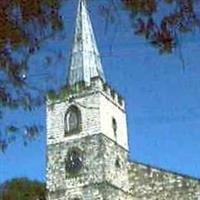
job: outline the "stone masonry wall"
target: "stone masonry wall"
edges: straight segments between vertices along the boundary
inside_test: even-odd
[[[152,168],[148,166],[143,165],[136,163],[130,163],[129,168],[129,173],[130,191],[133,195],[133,199],[144,200],[200,200],[200,181],[193,179],[189,177],[186,177],[172,173],[157,169]]]
[[[56,100],[53,101],[49,100],[47,110],[47,156],[48,160],[47,165],[47,187],[50,200],[70,200],[76,197],[86,200],[105,199],[113,199],[114,196],[119,196],[120,200],[126,199],[128,190],[128,171],[127,152],[128,148],[127,143],[127,138],[126,115],[124,109],[124,104],[123,99],[119,99],[119,95],[107,87],[103,89],[103,83],[96,81],[91,88],[87,88],[87,90],[70,95],[63,101]],[[81,129],[77,134],[65,135],[65,115],[68,109],[71,105],[75,105],[80,110],[81,116]],[[74,176],[66,172],[65,165],[65,161],[69,150],[74,147],[80,149],[83,153],[84,157],[83,162],[83,167],[79,173]],[[113,117],[117,123],[117,132],[115,135],[112,122]],[[107,193],[107,198],[104,198],[105,193]]]
[[[103,173],[101,152],[99,139],[98,134],[94,136],[90,136],[80,139],[75,140],[72,142],[66,142],[55,144],[49,145],[47,150],[48,152],[47,175],[47,186],[48,190],[53,192],[57,190],[59,191],[71,189],[81,187],[89,184],[103,181]],[[73,175],[66,173],[65,166],[65,161],[68,151],[73,147],[80,148],[83,152],[83,170],[82,168],[79,174]]]
[[[105,183],[98,184],[94,184],[84,187],[77,187],[76,189],[72,189],[65,191],[58,191],[49,193],[49,197],[48,200],[73,200],[77,198],[77,199],[84,200],[133,200],[130,194],[123,191],[105,182]]]
[[[128,171],[128,152],[124,149],[116,144],[114,141],[109,138],[102,135],[102,141],[103,149],[104,149],[102,154],[104,161],[104,180],[112,185],[117,187],[127,192],[128,192],[129,188]]]
[[[49,200],[71,200],[71,196],[81,196],[81,199],[85,200],[89,200],[104,199],[103,196],[107,194],[107,200],[111,200],[115,196],[119,196],[119,200],[128,199],[127,192],[128,194],[128,174],[127,151],[115,144],[115,142],[101,134],[85,137],[81,139],[73,140],[73,142],[66,142],[55,144],[48,145],[48,154],[47,177],[47,188],[49,192]],[[68,150],[73,147],[78,147],[83,151],[84,157],[83,163],[83,167],[79,173],[75,175],[67,173],[65,169],[65,160]],[[116,161],[119,157],[119,162],[116,167]]]
[[[102,91],[100,98],[100,115],[101,129],[102,133],[103,133],[110,138],[117,141],[118,144],[128,150],[128,146],[127,129],[126,114],[124,109],[123,109],[117,104],[115,102],[112,98],[112,97],[107,94],[103,92]],[[117,127],[116,134],[116,138],[113,130],[112,121],[113,117],[116,121]]]
[[[100,94],[94,91],[91,91],[87,94],[80,95],[76,98],[72,98],[72,100],[69,99],[64,102],[59,102],[52,105],[50,102],[47,108],[47,144],[51,144],[60,142],[67,141],[83,137],[89,135],[100,133],[100,110],[99,112],[100,106]],[[82,125],[80,133],[78,134],[69,135],[68,137],[65,137],[64,129],[64,121],[67,110],[71,105],[74,105],[78,107],[81,113],[81,123]]]
[[[124,108],[125,105],[120,105],[117,99],[117,93],[113,93],[114,95],[107,91],[103,91],[103,84],[97,88],[95,86],[84,91],[70,96],[65,100],[61,102],[58,101],[54,102],[48,101],[47,111],[47,122],[46,120],[47,128],[47,144],[56,143],[83,137],[89,135],[101,133],[116,141],[122,146],[128,150],[127,128],[126,119],[126,114]],[[67,110],[71,105],[75,105],[79,109],[81,113],[82,123],[82,127],[80,133],[65,137],[64,132],[64,121]],[[117,123],[116,139],[113,129],[112,121],[113,117]]]

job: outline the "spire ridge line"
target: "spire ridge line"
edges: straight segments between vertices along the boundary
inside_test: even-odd
[[[75,30],[73,47],[72,50],[70,68],[69,67],[68,83],[69,85],[73,85],[79,82],[84,82],[90,85],[91,78],[98,77],[101,79],[105,82],[104,74],[102,66],[101,61],[100,55],[98,50],[94,34],[91,21],[88,12],[86,2],[85,0],[79,0],[78,8],[77,13]]]

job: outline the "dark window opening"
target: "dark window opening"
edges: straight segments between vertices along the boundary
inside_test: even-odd
[[[117,123],[115,119],[116,118],[112,118],[112,126],[115,138],[117,137]]]
[[[79,110],[76,106],[71,106],[68,110],[65,116],[65,133],[66,135],[72,133],[76,133],[80,131],[81,125],[81,114]]]

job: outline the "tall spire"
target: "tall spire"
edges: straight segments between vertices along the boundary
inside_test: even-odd
[[[68,78],[68,83],[69,85],[73,85],[76,83],[83,81],[87,84],[89,85],[91,80],[91,78],[98,77],[105,81],[103,70],[101,62],[100,56],[95,39],[90,18],[86,7],[86,1],[84,0],[79,0],[78,10],[77,12],[76,23],[74,41],[72,52]]]

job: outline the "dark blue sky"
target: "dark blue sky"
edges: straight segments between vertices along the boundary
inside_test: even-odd
[[[134,35],[129,23],[126,11],[120,11],[120,15],[121,23],[110,24],[106,29],[104,18],[100,17],[97,10],[96,3],[92,1],[90,5],[91,14],[100,52],[101,52],[103,65],[107,80],[126,100],[130,151],[130,159],[168,170],[193,176],[200,177],[200,110],[200,68],[199,59],[200,55],[199,36],[199,32],[186,37],[182,37],[182,49],[187,69],[183,70],[178,51],[171,55],[159,55],[157,51],[150,46],[142,39]],[[63,13],[66,23],[66,30],[62,39],[58,37],[51,41],[46,42],[43,49],[30,59],[30,65],[32,66],[31,77],[31,81],[33,85],[49,88],[51,84],[58,86],[66,80],[72,37],[75,19],[76,9],[75,1],[70,1],[70,4],[63,8]],[[5,154],[0,154],[0,182],[12,177],[27,176],[33,179],[45,180],[45,140],[46,134],[44,129],[39,138],[25,147],[19,141],[10,147]],[[45,125],[45,108],[43,107],[30,114],[26,114],[21,111],[17,111],[14,113],[8,112],[6,120],[13,121],[18,124],[38,122]],[[45,56],[52,56],[60,51],[64,53],[64,59],[54,59],[49,66],[44,64]]]

